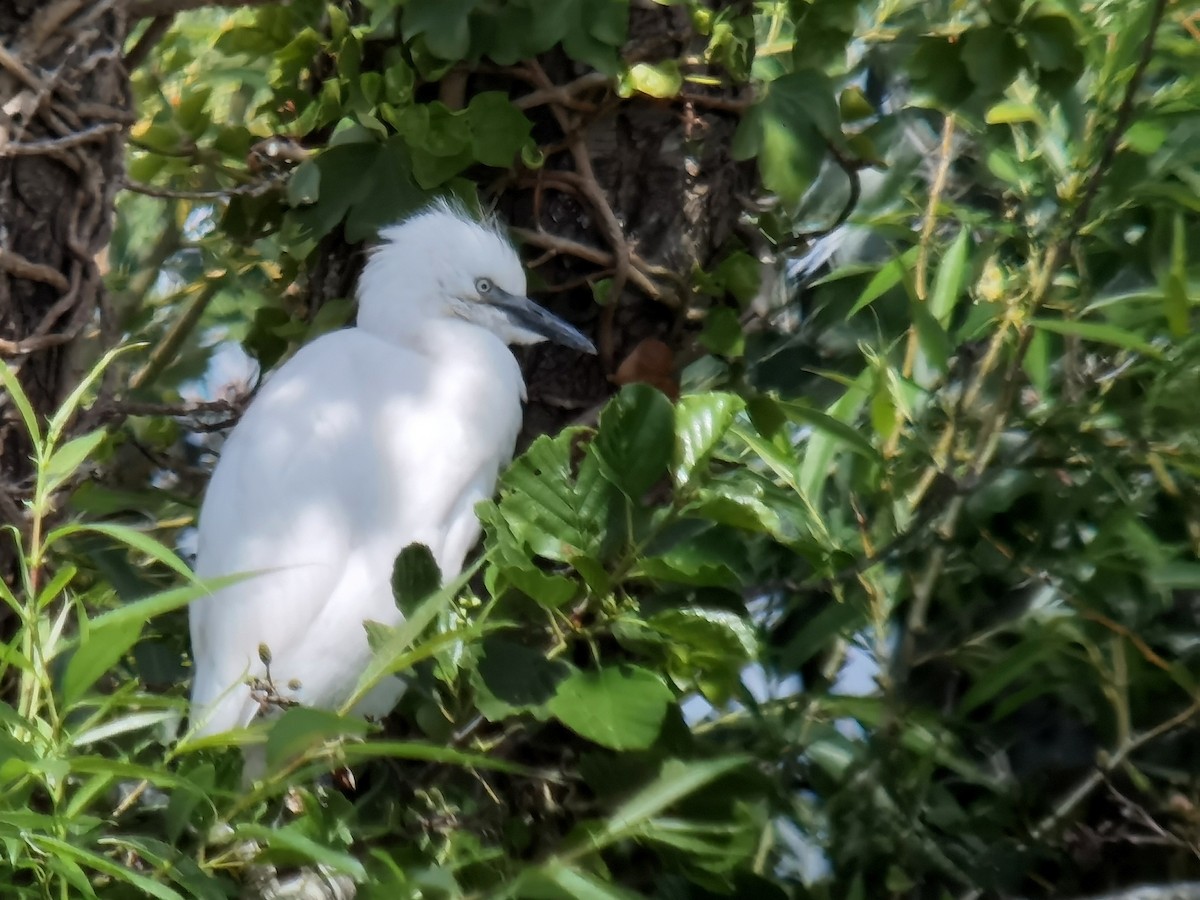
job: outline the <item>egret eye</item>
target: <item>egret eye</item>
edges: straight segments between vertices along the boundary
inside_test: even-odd
[[[492,289],[492,282],[486,278],[481,278],[476,280],[475,285],[478,294],[482,296],[488,294]]]

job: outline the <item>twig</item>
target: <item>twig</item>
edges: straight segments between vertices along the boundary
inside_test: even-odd
[[[613,251],[613,273],[608,304],[604,307],[597,341],[600,356],[606,368],[612,368],[614,348],[613,323],[622,293],[630,275],[632,247],[620,223],[595,175],[585,135],[569,121],[564,111],[556,105],[552,105],[552,111],[567,141],[576,169],[575,173],[555,173],[563,177],[569,177],[591,206]],[[546,91],[556,87],[535,58],[529,61],[526,67],[536,84]]]
[[[733,98],[684,92],[680,92],[677,96],[679,100],[695,105],[718,110],[742,114],[755,103],[755,97]]]
[[[525,110],[550,103],[554,103],[566,107],[591,112],[595,107],[591,104],[584,103],[578,100],[578,95],[590,89],[609,85],[609,77],[600,72],[591,72],[563,85],[549,84],[512,101],[517,108]]]
[[[1197,855],[1197,847],[1168,831],[1142,806],[1121,792],[1110,780],[1106,779],[1106,787],[1121,806],[1126,818],[1138,822],[1155,836],[1161,839],[1166,845],[1187,848]],[[1124,841],[1133,841],[1138,835],[1130,834],[1124,837]]]
[[[69,326],[61,332],[51,333],[58,320],[77,304],[83,266],[78,259],[71,263],[71,277],[62,296],[51,306],[31,333],[25,338],[15,341],[0,338],[0,354],[7,356],[20,356],[68,343],[73,340],[83,323],[78,310]]]
[[[288,173],[278,173],[269,178],[226,189],[199,190],[175,189],[155,186],[127,178],[122,179],[121,186],[125,189],[148,196],[164,199],[201,200],[215,200],[226,199],[237,196],[259,196],[279,187]]]
[[[118,424],[131,417],[168,417],[188,420],[188,428],[193,431],[206,433],[222,431],[236,424],[242,415],[253,392],[249,392],[231,400],[196,401],[177,404],[154,403],[104,398],[97,401],[89,412],[89,422],[94,421],[97,426]],[[204,417],[219,414],[219,419],[209,420]],[[148,455],[155,463],[160,461]]]
[[[9,356],[25,355],[37,352],[70,342],[75,337],[73,333],[66,332],[34,336],[17,341],[0,338],[0,355]]]
[[[124,124],[115,122],[106,122],[62,137],[26,142],[12,142],[0,145],[0,157],[42,155],[92,142],[124,129]]]
[[[0,44],[0,67],[2,67],[18,78],[35,91],[43,90],[43,84],[40,78],[27,68],[24,63],[10,52],[7,48]]]
[[[861,197],[861,179],[858,171],[864,167],[864,163],[859,160],[848,158],[830,142],[827,147],[832,157],[847,177],[849,185],[849,190],[846,202],[834,221],[819,234],[808,234],[809,238],[823,236],[831,232],[847,222],[855,210]]]
[[[45,264],[32,262],[23,256],[11,250],[0,248],[0,268],[9,273],[23,279],[38,281],[51,286],[60,291],[68,291],[70,281],[55,268]]]
[[[1200,700],[1195,700],[1185,709],[1151,729],[1132,736],[1106,760],[1057,803],[1052,811],[1037,824],[1029,834],[1033,843],[1039,843],[1052,831],[1094,790],[1106,781],[1109,774],[1121,767],[1130,756],[1146,744],[1183,725],[1200,712]]]
[[[543,231],[512,226],[509,231],[520,240],[556,254],[568,254],[606,268],[614,268],[614,255],[610,252]],[[651,299],[665,301],[664,292],[639,268],[635,267],[629,273],[629,281]]]
[[[130,387],[136,390],[141,388],[173,362],[180,348],[203,314],[207,306],[219,289],[221,282],[215,278],[205,282],[196,296],[164,336],[161,342],[154,348],[145,364],[130,378]]]
[[[944,118],[938,163],[925,211],[920,239],[915,278],[915,288],[917,296],[923,303],[927,297],[927,281],[929,248],[937,222],[937,209],[944,191],[950,166],[953,158],[953,150],[955,127],[955,119],[953,115],[948,115]],[[915,328],[912,333],[915,337]]]
[[[41,47],[45,40],[64,23],[87,5],[88,0],[56,0],[42,6],[33,17],[24,30],[20,42],[20,49],[28,51]]]

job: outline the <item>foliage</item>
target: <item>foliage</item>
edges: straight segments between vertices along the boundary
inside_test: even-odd
[[[297,0],[288,6],[182,16],[135,75],[140,119],[131,134],[130,179],[110,253],[110,282],[124,331],[152,348],[102,360],[49,424],[36,421],[6,369],[4,386],[34,439],[36,468],[19,590],[3,594],[20,624],[0,663],[14,703],[0,706],[4,896],[229,897],[252,872],[239,842],[257,841],[263,863],[325,865],[373,897],[1056,896],[1197,871],[1198,494],[1199,345],[1191,327],[1198,272],[1200,41],[1185,9],[1155,0],[817,0],[684,6],[703,53],[635,54],[639,5],[619,0],[367,0],[339,5]],[[752,229],[780,261],[765,273],[738,239],[686,279],[680,315],[688,362],[678,403],[643,383],[623,386],[594,422],[537,438],[503,475],[496,498],[478,509],[486,533],[477,567],[439,587],[419,547],[400,556],[394,581],[406,624],[371,632],[376,657],[359,690],[396,671],[413,686],[383,729],[334,712],[295,709],[226,739],[181,736],[185,604],[202,589],[165,542],[192,518],[208,437],[169,419],[132,419],[104,431],[84,408],[103,385],[128,383],[127,400],[174,401],[203,373],[218,342],[242,342],[264,368],[353,313],[347,297],[308,309],[302,285],[318,279],[319,244],[336,237],[355,244],[439,192],[478,204],[477,186],[541,168],[554,152],[527,97],[547,87],[511,80],[515,63],[554,52],[625,102],[672,114],[716,96],[742,115],[730,151],[755,169],[762,191]],[[243,792],[236,744],[266,744],[267,778]],[[457,102],[454,82],[465,71],[495,80]],[[335,790],[324,773],[352,763],[357,789]],[[50,515],[70,493],[64,525]]]

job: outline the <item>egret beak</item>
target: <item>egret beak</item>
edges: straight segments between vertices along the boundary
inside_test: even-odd
[[[513,295],[494,285],[488,299],[493,305],[503,310],[514,324],[521,328],[561,345],[593,355],[597,352],[593,343],[575,328],[526,297]]]

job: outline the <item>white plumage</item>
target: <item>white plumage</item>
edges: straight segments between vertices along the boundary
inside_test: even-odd
[[[270,676],[280,693],[308,705],[333,708],[347,701],[370,657],[363,621],[398,624],[401,618],[389,589],[392,564],[400,549],[415,541],[428,545],[446,578],[456,575],[480,531],[473,506],[491,495],[500,469],[510,460],[520,424],[524,381],[507,344],[551,340],[594,353],[587,339],[525,298],[525,277],[518,256],[495,226],[478,224],[454,207],[441,203],[381,233],[382,243],[371,256],[360,280],[358,326],[320,337],[274,372],[226,442],[200,511],[196,570],[200,577],[267,571],[199,600],[189,608],[195,671],[191,706],[198,735],[245,726],[258,712],[246,680],[266,674],[258,656],[261,643],[271,650]],[[382,715],[396,703],[403,686],[393,679],[359,705],[363,713]]]

